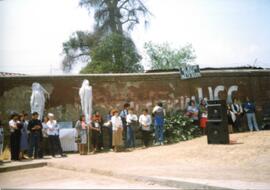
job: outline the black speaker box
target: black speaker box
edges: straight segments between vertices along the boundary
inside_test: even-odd
[[[215,100],[211,101],[208,101],[208,113],[207,132],[207,138],[208,144],[229,144],[229,138],[228,123],[227,112],[226,101],[224,100]]]

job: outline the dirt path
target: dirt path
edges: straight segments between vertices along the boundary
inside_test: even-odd
[[[238,180],[248,182],[254,182],[269,183],[270,175],[270,131],[259,131],[261,132],[235,134],[231,135],[231,139],[236,140],[238,144],[230,145],[208,145],[205,137],[201,137],[191,141],[181,142],[177,144],[159,147],[153,147],[146,149],[138,149],[132,152],[127,152],[117,153],[111,152],[85,156],[71,155],[66,159],[56,159],[49,161],[53,166],[61,168],[70,168],[80,170],[89,171],[93,168],[108,171],[112,171],[116,173],[137,175],[142,176],[152,176],[169,177],[190,178],[220,180]]]

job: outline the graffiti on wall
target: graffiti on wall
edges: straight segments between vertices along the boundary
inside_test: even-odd
[[[223,85],[219,85],[215,87],[213,91],[213,88],[212,87],[208,87],[209,99],[210,100],[217,100],[221,99],[219,97],[220,92],[224,91],[225,90],[225,86]],[[232,96],[234,92],[238,91],[238,87],[237,85],[233,85],[229,87],[227,91],[227,103],[232,103]],[[198,99],[200,100],[204,98],[203,93],[203,89],[201,88],[197,88],[198,94]]]

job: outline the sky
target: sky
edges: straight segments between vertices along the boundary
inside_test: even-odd
[[[194,47],[197,58],[196,63],[203,67],[217,67],[240,66],[254,65],[264,67],[270,67],[270,0],[165,0],[143,0],[153,15],[150,20],[150,24],[146,29],[142,23],[130,33],[140,53],[143,57],[142,63],[147,70],[149,67],[149,60],[143,47],[145,42],[151,41],[155,43],[161,43],[168,42],[172,47],[177,48],[181,47],[189,43]],[[39,75],[56,74],[62,74],[61,68],[62,52],[62,43],[67,40],[72,33],[79,30],[85,30],[92,31],[94,22],[91,14],[85,9],[78,6],[78,0],[0,0],[0,72],[9,72]],[[78,73],[82,65],[77,65],[71,73]]]

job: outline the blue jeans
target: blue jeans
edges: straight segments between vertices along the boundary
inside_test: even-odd
[[[155,125],[155,142],[158,143],[156,142],[163,143],[164,138],[163,135],[163,125]]]
[[[253,131],[253,127],[257,130],[255,131],[259,131],[259,130],[256,119],[255,113],[246,113],[248,124],[249,130],[252,131]]]
[[[135,147],[135,137],[133,128],[131,126],[127,126],[127,148],[133,147],[134,149]]]
[[[30,145],[28,154],[30,158],[31,157],[33,156],[33,150],[34,152],[34,157],[37,158],[38,156],[39,150],[40,138],[40,134],[36,132],[32,133],[30,135]]]

